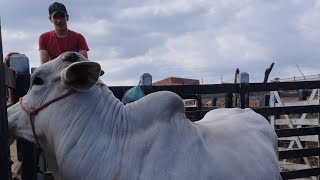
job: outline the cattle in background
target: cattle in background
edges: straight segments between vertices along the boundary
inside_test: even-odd
[[[146,180],[155,179],[163,180],[172,179],[176,180],[213,179],[256,179],[263,180],[280,179],[277,155],[277,136],[265,118],[249,109],[219,109],[211,111],[201,120],[195,123],[186,118],[182,99],[174,93],[165,91],[150,94],[135,102],[125,105],[118,100],[108,88],[99,78],[101,69],[99,64],[87,60],[78,53],[68,52],[61,55],[56,59],[44,64],[35,70],[31,77],[31,87],[27,94],[16,104],[8,108],[9,124],[9,131],[14,135],[38,144],[43,150],[49,166],[56,179],[138,179]]]

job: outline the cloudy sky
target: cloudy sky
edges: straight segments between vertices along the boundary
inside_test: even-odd
[[[146,72],[151,74],[154,82],[169,77],[178,77],[198,79],[205,84],[215,84],[220,83],[222,78],[224,82],[233,82],[235,70],[239,68],[241,72],[246,72],[250,74],[250,82],[262,82],[265,70],[273,61],[275,64],[269,80],[276,77],[285,78],[296,76],[320,74],[320,0],[314,0],[116,0],[92,0],[88,1],[70,0],[60,0],[66,5],[70,18],[68,25],[69,29],[79,32],[84,35],[90,48],[89,59],[100,63],[106,74],[102,77],[106,84],[113,86],[118,85],[134,85],[138,83],[140,75]],[[41,33],[52,30],[54,28],[48,18],[48,6],[55,1],[47,0],[37,1],[15,0],[0,0],[0,10],[4,55],[12,51],[17,51],[24,54],[29,58],[31,67],[39,66],[38,38]]]

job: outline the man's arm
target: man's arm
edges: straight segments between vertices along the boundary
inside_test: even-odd
[[[43,64],[49,61],[49,55],[47,50],[40,50],[40,63]]]
[[[80,50],[79,53],[88,59],[88,55],[87,50]]]

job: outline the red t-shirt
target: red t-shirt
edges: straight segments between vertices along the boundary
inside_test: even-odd
[[[61,54],[68,51],[73,51],[78,52],[81,50],[89,50],[88,46],[84,37],[80,34],[76,32],[69,30],[67,36],[63,38],[59,38],[54,31],[47,32],[40,35],[39,40],[39,50],[47,50],[49,55],[49,61],[56,58],[57,57]]]

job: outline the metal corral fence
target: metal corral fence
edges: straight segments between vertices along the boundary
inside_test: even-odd
[[[7,106],[8,94],[12,102],[11,104],[18,102],[19,98],[26,94],[29,88],[30,80],[29,60],[25,55],[21,54],[16,54],[11,56],[10,61],[6,66],[0,60],[1,85],[1,111],[2,115],[0,121],[1,121],[0,128],[0,147],[1,151],[0,168],[0,179],[11,179],[11,163],[9,163],[9,147],[13,141],[8,139],[9,137],[7,127],[8,129],[7,112]],[[17,152],[13,152],[17,155],[18,160],[21,162],[19,167],[22,167],[15,173],[19,173],[23,179],[34,180],[36,179],[37,165],[36,166],[35,146],[34,144],[22,139],[17,139],[16,144],[17,148]],[[13,67],[14,71],[11,69]],[[11,68],[7,67],[10,66]]]
[[[199,120],[212,108],[202,107],[201,95],[208,94],[225,94],[225,102],[224,104],[225,108],[231,108],[235,105],[234,100],[235,94],[238,95],[240,107],[243,108],[249,107],[249,94],[255,92],[266,92],[284,90],[318,89],[320,89],[320,81],[306,81],[302,82],[288,82],[266,83],[235,84],[224,84],[202,85],[185,85],[163,86],[144,86],[144,90],[146,94],[158,91],[163,91],[165,90],[174,92],[181,96],[184,99],[188,99],[192,98],[198,101],[198,106],[195,108],[186,108],[186,113],[189,118],[194,121]],[[296,114],[309,113],[320,113],[320,105],[306,105],[304,106],[282,107],[272,107],[264,106],[257,108],[253,108],[253,110],[267,118],[272,115]],[[319,161],[320,151],[319,143],[316,147],[291,150],[279,151],[279,160],[285,159],[298,158],[317,156]],[[290,128],[284,129],[275,129],[276,132],[279,138],[285,137],[316,135],[320,136],[320,126],[315,127]],[[320,177],[320,170],[319,163],[318,161],[318,166],[306,169],[281,172],[282,179],[288,179],[301,178],[315,176]],[[121,99],[125,92],[133,86],[119,86],[117,87],[109,87],[117,98]],[[265,103],[268,104],[268,94],[266,97]]]
[[[290,82],[266,83],[234,84],[193,85],[158,86],[144,86],[143,88],[146,94],[158,91],[163,91],[165,90],[174,92],[181,96],[184,99],[196,99],[198,102],[198,106],[192,108],[186,109],[186,115],[195,121],[201,119],[209,109],[202,106],[201,95],[206,94],[225,94],[225,108],[230,108],[234,106],[233,98],[235,94],[238,94],[240,107],[244,108],[249,106],[249,94],[255,92],[263,92],[283,90],[316,89],[320,88],[320,81]],[[22,142],[23,145],[19,146],[20,152],[17,153],[20,157],[19,161],[22,161],[22,171],[24,179],[36,179],[37,169],[34,145],[27,142]],[[267,107],[253,108],[253,110],[267,118],[271,115],[293,114],[302,113],[320,113],[320,105],[308,105],[306,106],[284,107]],[[16,90],[15,91],[14,99],[17,101],[18,97],[24,95],[28,89],[30,73],[23,70],[19,73],[19,68],[18,71],[17,84],[6,79],[6,85]],[[313,147],[315,148],[281,151],[279,153],[279,159],[283,159],[298,158],[314,156],[320,156],[320,147]],[[285,129],[277,129],[275,130],[279,137],[301,136],[310,135],[320,135],[320,127],[311,127],[309,128]],[[283,179],[289,179],[316,176],[320,176],[320,170],[319,166],[302,170],[298,170],[286,172],[281,172]],[[12,176],[7,174],[8,167],[8,162],[4,162],[9,159],[7,152],[9,151],[3,151],[6,153],[2,153],[0,165],[0,179],[10,179]],[[109,87],[116,97],[121,99],[124,93],[133,86],[120,86],[118,87]],[[8,134],[3,136],[2,133],[7,133],[6,128],[6,124],[2,122],[0,132],[1,148],[6,149],[8,141]],[[5,92],[3,91],[0,96],[5,96]],[[22,64],[20,60],[18,64]]]

